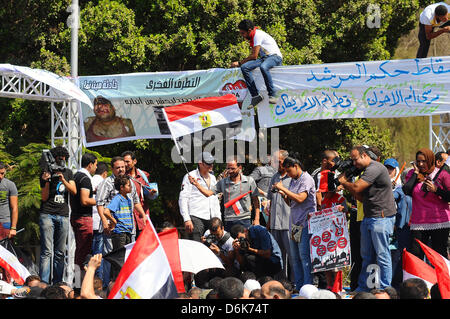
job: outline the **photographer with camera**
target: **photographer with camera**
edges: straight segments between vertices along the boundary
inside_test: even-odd
[[[208,230],[204,234],[201,238],[201,241],[212,251],[218,256],[224,266],[228,269],[232,268],[233,262],[233,257],[230,253],[233,249],[233,239],[229,233],[225,231],[221,219],[217,217],[213,217],[210,221],[210,225]]]
[[[363,207],[364,217],[360,225],[361,235],[361,247],[362,267],[356,291],[369,291],[372,287],[367,287],[367,282],[368,276],[367,267],[372,264],[378,264],[380,271],[380,288],[383,289],[391,284],[392,278],[392,265],[391,254],[389,248],[389,238],[392,234],[395,220],[396,208],[392,188],[391,180],[387,168],[381,163],[374,159],[371,150],[363,146],[357,146],[352,148],[350,155],[353,167],[349,167],[343,170],[345,172],[338,176],[339,183],[357,199],[363,203]],[[363,172],[355,183],[350,180],[355,174],[356,169]]]
[[[64,260],[66,247],[66,243],[69,230],[69,210],[68,199],[69,193],[75,195],[77,191],[72,171],[65,167],[65,162],[69,157],[68,150],[60,145],[50,150],[44,150],[40,161],[40,165],[42,172],[40,179],[41,193],[41,204],[39,221],[40,235],[40,258],[39,273],[42,280],[50,285],[50,279],[55,283],[62,281],[64,270]],[[53,259],[53,268],[50,263]],[[51,275],[51,269],[53,269],[53,273]]]
[[[285,187],[281,181],[277,183],[273,186],[282,196],[291,209],[290,216],[290,253],[292,256],[293,267],[296,287],[299,291],[304,284],[313,284],[312,268],[310,254],[310,235],[308,231],[308,227],[307,218],[309,213],[316,211],[316,192],[313,178],[306,172],[302,163],[295,157],[288,156],[283,162],[283,166],[291,180],[288,188]]]
[[[439,168],[435,167],[435,157],[432,151],[426,148],[422,148],[416,154],[416,161],[412,163],[413,169],[409,171],[406,177],[406,182],[403,188],[404,194],[412,196],[412,209],[410,221],[411,241],[411,252],[423,260],[424,253],[415,239],[418,239],[426,244],[431,238],[431,248],[445,257],[447,256],[447,243],[450,227],[450,209],[449,205],[450,197],[450,174],[443,167]]]
[[[236,224],[232,226],[230,233],[234,240],[233,242],[234,256],[240,266],[240,271],[250,271],[254,273],[257,278],[264,276],[273,276],[282,270],[283,265],[281,251],[276,241],[266,228],[260,225],[253,225],[247,228],[240,224]]]
[[[233,267],[235,259],[234,257],[233,242],[234,239],[231,237],[230,233],[225,231],[222,221],[219,217],[212,217],[209,223],[209,227],[201,238],[201,242],[207,246],[221,261],[225,269],[217,268],[203,270],[195,275],[196,286],[201,287],[211,279],[215,277],[219,277],[223,278],[229,276],[237,275],[238,267]]]

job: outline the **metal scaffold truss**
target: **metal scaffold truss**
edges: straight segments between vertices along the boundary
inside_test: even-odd
[[[429,127],[430,133],[430,147],[434,153],[441,151],[447,151],[450,147],[450,113],[445,114],[441,114],[440,116],[434,116],[439,118],[439,122],[435,122],[431,116],[430,121]]]
[[[11,98],[18,98],[30,100],[45,101],[51,103],[51,146],[61,145],[67,148],[70,156],[68,166],[72,169],[76,169],[80,166],[82,150],[82,141],[80,136],[79,113],[78,101],[47,84],[23,74],[14,72],[0,71],[0,97]]]

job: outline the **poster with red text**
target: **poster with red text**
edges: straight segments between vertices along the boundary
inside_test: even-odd
[[[337,207],[330,208],[308,214],[309,216],[308,225],[311,236],[310,243],[310,253],[312,264],[312,273],[323,271],[342,268],[351,265],[350,245],[348,227],[345,213],[338,211]]]

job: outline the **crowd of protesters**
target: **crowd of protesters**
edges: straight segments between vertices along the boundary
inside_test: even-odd
[[[225,171],[216,178],[212,170],[215,160],[211,153],[203,152],[197,162],[197,169],[187,173],[183,180],[179,197],[179,206],[184,225],[180,235],[184,238],[205,243],[223,264],[224,269],[207,269],[196,274],[184,273],[185,293],[179,294],[179,298],[228,299],[232,298],[251,299],[377,299],[440,298],[437,284],[429,289],[421,279],[402,279],[401,252],[406,249],[423,260],[425,256],[414,239],[419,239],[447,258],[450,223],[450,177],[447,152],[434,153],[426,148],[418,150],[410,168],[401,167],[395,158],[385,159],[376,147],[354,146],[349,153],[349,166],[342,165],[342,157],[333,149],[324,150],[319,168],[309,174],[298,155],[281,149],[271,155],[267,164],[258,166],[247,176],[237,156],[228,158]],[[66,168],[53,172],[42,162],[41,188],[42,202],[39,224],[41,239],[39,273],[30,276],[22,287],[16,287],[2,297],[59,299],[84,298],[91,299],[106,298],[120,270],[101,257],[136,240],[149,218],[148,200],[154,200],[158,195],[157,189],[149,180],[149,174],[139,169],[133,152],[128,151],[111,159],[111,175],[107,177],[108,167],[89,152],[82,156],[81,168],[74,174]],[[343,287],[343,268],[313,273],[310,256],[310,237],[307,220],[309,213],[336,206],[345,212],[349,221],[352,264],[347,276],[349,287]],[[17,222],[17,194],[14,183],[4,177],[5,166],[0,163],[1,186],[6,188],[6,202],[2,202],[1,225],[2,237],[14,238]],[[71,284],[63,282],[65,252],[69,226],[73,229],[76,244],[75,263],[81,270],[83,281],[80,289],[73,288]],[[69,155],[64,147],[56,147],[50,151],[59,167],[63,167]],[[368,287],[368,265],[379,265],[379,286]],[[7,272],[3,270],[1,283],[12,282]]]

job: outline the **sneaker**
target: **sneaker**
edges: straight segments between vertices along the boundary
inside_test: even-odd
[[[247,109],[251,109],[257,106],[257,104],[259,104],[263,99],[263,97],[259,94],[257,95],[253,97],[252,97],[250,105],[247,108]]]
[[[272,104],[276,104],[278,100],[278,98],[274,96],[269,96],[269,103]]]

